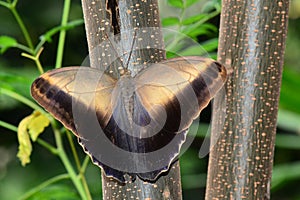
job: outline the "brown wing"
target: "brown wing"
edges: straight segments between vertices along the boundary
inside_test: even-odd
[[[167,60],[153,65],[147,68],[135,77],[138,87],[138,94],[144,107],[148,112],[152,120],[154,120],[158,123],[164,123],[164,129],[169,132],[174,133],[180,132],[188,128],[194,119],[199,116],[202,109],[207,106],[209,102],[223,85],[227,76],[225,67],[211,59],[199,57],[181,57]]]
[[[135,88],[132,94],[132,104],[127,105],[133,107],[132,112],[128,113],[124,108],[126,108],[127,101],[123,101],[121,97],[116,98],[117,105],[112,119],[116,120],[120,122],[110,121],[105,131],[113,138],[117,146],[127,151],[134,153],[140,153],[126,157],[126,162],[131,163],[129,172],[138,175],[141,179],[153,181],[163,172],[168,170],[170,166],[178,157],[181,147],[185,139],[188,128],[194,119],[199,115],[201,110],[206,107],[210,100],[223,85],[226,78],[226,70],[223,66],[210,59],[197,57],[188,57],[172,59],[156,64],[150,66],[137,75],[134,79],[134,84]],[[117,174],[116,172],[106,169],[106,174]],[[122,130],[115,124],[118,124],[126,128]],[[132,126],[125,126],[130,123]]]
[[[57,119],[62,122],[64,126],[71,130],[76,134],[80,136],[77,130],[77,123],[81,115],[92,112],[97,115],[99,121],[102,126],[106,126],[111,116],[111,92],[116,82],[114,79],[98,70],[87,67],[67,67],[65,68],[57,69],[46,72],[34,81],[31,87],[31,94],[34,99]]]
[[[32,85],[31,92],[36,101],[40,104],[66,126],[79,136],[81,144],[90,155],[95,163],[102,167],[107,175],[115,178],[123,182],[125,181],[123,176],[126,172],[132,175],[136,174],[144,180],[155,180],[157,176],[168,169],[170,165],[177,157],[181,146],[185,139],[186,131],[193,120],[222,86],[226,76],[225,68],[212,60],[198,57],[189,57],[185,58],[171,59],[158,64],[155,64],[144,70],[133,79],[133,87],[120,80],[124,87],[116,88],[116,97],[112,97],[112,93],[117,81],[93,68],[73,67],[59,69],[47,72],[38,78]],[[121,153],[113,154],[103,147],[111,142],[120,148],[115,148],[117,152],[121,149],[133,154],[124,159]],[[160,153],[152,161],[142,155],[148,152]],[[117,160],[116,166],[101,162],[105,156],[109,160]],[[170,142],[174,143],[162,155],[159,150]],[[99,123],[110,142],[109,142],[99,134]],[[131,162],[133,170],[129,170],[120,163],[123,158],[124,165]],[[139,171],[141,165],[146,165],[145,169],[150,173],[144,173],[145,170]],[[162,167],[153,169],[154,165]],[[126,92],[130,94],[128,99]],[[133,89],[133,94],[129,92]],[[120,129],[120,124],[124,129]],[[76,122],[84,122],[79,124]]]

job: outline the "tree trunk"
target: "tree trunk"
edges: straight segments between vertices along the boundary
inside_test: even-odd
[[[128,68],[135,74],[140,68],[145,67],[148,62],[158,62],[165,59],[164,45],[160,25],[159,13],[158,8],[158,4],[156,0],[143,1],[135,0],[82,0],[86,31],[89,49],[90,66],[105,70],[105,63],[109,63],[111,58],[104,52],[108,49],[100,45],[102,42],[113,35],[120,35],[111,40],[111,45],[118,40],[118,45],[110,48],[115,48],[117,52],[121,51],[119,55],[130,51],[133,43],[136,45],[128,63]],[[133,182],[129,181],[125,184],[121,184],[114,180],[106,177],[103,172],[102,175],[103,199],[177,199],[181,200],[181,188],[179,163],[177,161],[167,175],[160,177],[154,184],[144,182],[138,178]],[[121,66],[119,62],[115,62],[110,69],[112,71]],[[123,56],[123,63],[126,63],[128,58],[128,52],[127,57]],[[135,41],[132,40],[135,35]]]
[[[261,0],[245,1],[223,0],[221,20],[218,57],[220,62],[224,64],[233,71],[225,86],[226,96],[221,93],[215,97],[214,106],[214,115],[212,125],[212,144],[209,161],[206,199],[270,199],[270,186],[273,160],[276,125],[281,79],[287,29],[289,0],[283,0],[265,1]]]

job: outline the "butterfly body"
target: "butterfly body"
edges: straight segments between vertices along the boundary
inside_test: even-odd
[[[226,78],[226,69],[221,65],[210,59],[198,57],[186,57],[167,60],[150,66],[138,73],[135,77],[131,76],[130,71],[125,70],[119,79],[115,79],[99,70],[86,67],[71,67],[52,70],[42,75],[32,84],[31,93],[34,99],[60,121],[78,137],[80,143],[96,164],[103,168],[107,176],[112,177],[124,182],[124,174],[127,173],[133,176],[137,175],[144,180],[155,180],[162,172],[167,171],[172,162],[177,158],[181,146],[185,140],[187,131],[193,120],[198,117],[202,109],[207,106],[210,100],[222,86]]]

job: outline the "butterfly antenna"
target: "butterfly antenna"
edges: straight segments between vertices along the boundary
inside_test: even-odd
[[[129,62],[131,58],[133,50],[134,44],[135,44],[136,36],[136,30],[134,30],[134,33],[133,40],[131,48],[127,61],[126,65],[126,69],[128,69]]]
[[[124,63],[123,62],[121,58],[120,58],[118,53],[112,42],[109,37],[107,33],[105,32],[106,39],[108,40],[111,45],[111,46],[113,50],[117,56],[117,60],[118,58],[123,68],[125,69]],[[117,69],[115,65],[114,64],[115,69],[116,73],[117,71],[118,79],[120,78],[120,74],[118,70],[118,67]]]

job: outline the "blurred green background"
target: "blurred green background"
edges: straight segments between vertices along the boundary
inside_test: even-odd
[[[272,183],[272,199],[300,199],[300,75],[300,0],[292,0],[291,5],[290,16],[281,93],[275,156],[274,171]],[[18,148],[17,137],[16,133],[0,126],[0,200],[15,200],[27,191],[54,176],[66,172],[59,159],[37,144],[34,144],[30,164],[23,168],[16,156]],[[0,56],[0,120],[18,126],[21,120],[32,113],[32,109],[5,95],[1,94],[1,87],[9,88],[31,99],[29,89],[32,82],[39,74],[33,61],[22,57],[20,49],[12,48]],[[198,159],[198,153],[210,119],[210,106],[201,113],[201,129],[194,142],[180,160],[182,175],[184,199],[204,199],[207,164],[208,158]],[[40,41],[39,37],[52,28],[60,24],[63,5],[63,1],[54,0],[50,1],[25,0],[18,2],[17,9],[28,29],[34,45]],[[80,65],[88,54],[84,28],[84,24],[68,29],[63,61],[63,66]],[[216,57],[217,38],[218,34],[219,15],[211,15],[210,19],[203,24],[194,31],[189,32],[190,36],[202,44],[212,57]],[[79,199],[71,181],[65,180],[46,187],[32,199],[47,199],[51,196],[55,199]],[[0,36],[6,35],[14,38],[20,43],[25,44],[25,40],[15,19],[9,10],[0,5]],[[45,43],[41,58],[42,65],[47,69],[53,68],[55,63],[58,35],[52,36],[52,41]],[[99,169],[90,163],[87,170],[87,179],[94,199],[100,199],[101,193],[101,179]],[[161,0],[161,6],[167,6],[162,13],[163,26],[174,27],[178,26],[178,15],[175,11],[180,9],[174,5]],[[80,0],[74,0],[71,7],[70,20],[82,19],[82,9]],[[212,13],[219,1],[199,1],[196,5],[201,7],[202,13]],[[199,15],[188,16],[189,12],[185,12],[186,26],[204,18]],[[55,143],[50,127],[40,136],[50,143]],[[84,158],[81,147],[77,145],[80,158]],[[67,152],[71,154],[70,149],[66,148]]]

